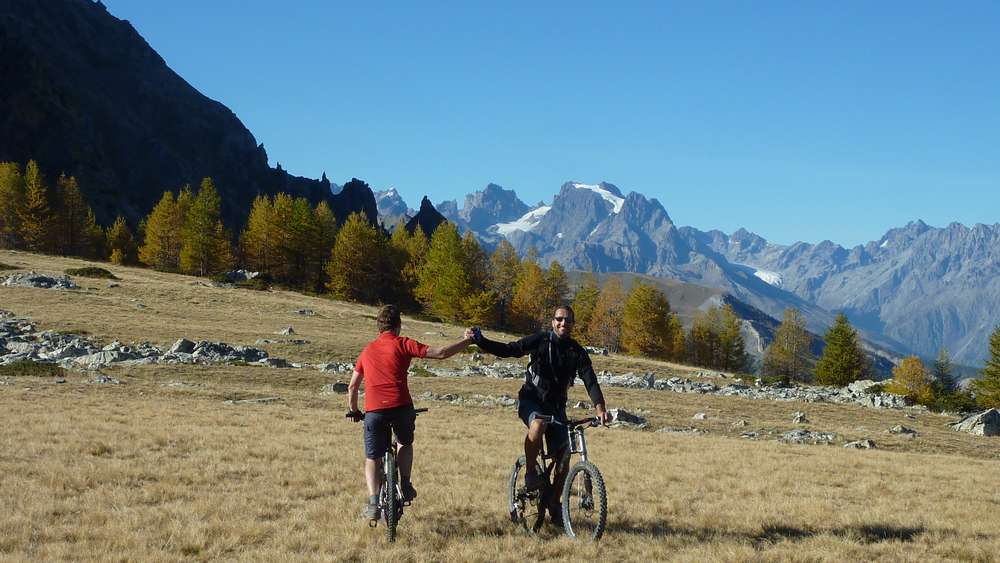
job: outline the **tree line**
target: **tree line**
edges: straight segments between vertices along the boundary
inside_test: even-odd
[[[352,213],[341,225],[325,201],[316,205],[284,193],[255,198],[242,231],[235,237],[221,221],[221,200],[211,178],[205,178],[196,190],[188,186],[165,192],[149,214],[132,228],[120,215],[107,229],[100,228],[74,177],[61,174],[52,185],[33,160],[24,165],[0,162],[0,247],[107,260],[116,264],[143,265],[162,271],[208,276],[239,267],[264,273],[263,279],[294,289],[369,304],[395,302],[412,312],[443,320],[523,333],[546,328],[553,309],[570,301],[576,314],[575,334],[583,343],[619,352],[734,372],[753,371],[741,330],[742,322],[728,304],[697,312],[687,332],[661,289],[636,279],[627,292],[620,278],[611,275],[602,285],[592,273],[584,274],[571,296],[568,274],[556,260],[544,267],[533,248],[523,259],[504,238],[492,253],[486,253],[470,230],[461,235],[456,225],[446,221],[428,235],[418,225],[411,233],[401,221],[390,231],[369,223],[363,213]],[[800,312],[787,308],[759,367],[765,377],[840,386],[872,376],[872,365],[847,317],[841,313],[825,335],[822,356],[813,357],[813,342]],[[905,359],[895,368],[889,389],[922,404],[950,410],[966,408],[973,396],[957,387],[946,349],[929,369],[916,355]],[[990,339],[990,359],[972,390],[981,406],[1000,406],[1000,326]]]

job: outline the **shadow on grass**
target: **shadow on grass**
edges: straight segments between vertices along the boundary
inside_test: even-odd
[[[706,542],[724,540],[749,543],[756,548],[785,541],[799,542],[818,535],[829,535],[864,544],[873,544],[890,541],[912,542],[927,531],[924,527],[913,527],[879,524],[815,529],[778,524],[764,526],[759,531],[744,533],[708,528],[675,527],[664,522],[638,523],[611,520],[608,524],[606,535],[623,534],[655,536],[676,536],[698,542]]]

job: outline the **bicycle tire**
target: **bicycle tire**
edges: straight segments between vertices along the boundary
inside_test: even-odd
[[[383,515],[386,526],[386,534],[388,542],[395,542],[396,532],[399,516],[399,506],[397,497],[398,491],[398,475],[396,465],[396,460],[394,455],[388,455],[385,464],[385,477],[383,485],[384,493],[380,496],[382,497]]]
[[[531,496],[524,492],[522,475],[526,464],[525,456],[521,456],[514,462],[508,486],[508,510],[512,521],[530,535],[538,533],[544,521],[545,510],[542,500],[544,496],[543,490],[536,491]]]
[[[607,515],[607,495],[603,477],[597,467],[589,461],[581,461],[573,466],[567,476],[562,493],[562,515],[566,534],[572,538],[599,540],[605,530]]]

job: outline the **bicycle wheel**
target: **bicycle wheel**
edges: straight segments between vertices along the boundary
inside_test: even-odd
[[[385,521],[387,538],[389,542],[395,542],[396,530],[399,517],[399,506],[397,496],[398,488],[397,484],[398,480],[395,455],[387,455],[384,466],[385,477],[380,494],[380,499],[382,507],[383,517]]]
[[[597,467],[589,462],[579,462],[572,467],[566,479],[562,494],[562,512],[565,531],[570,537],[574,538],[598,540],[604,532],[607,515],[607,496],[603,478]]]
[[[544,521],[545,511],[542,500],[543,496],[542,491],[534,491],[529,493],[524,490],[523,475],[526,464],[525,457],[521,455],[516,461],[512,469],[508,489],[508,508],[511,520],[525,531],[531,534],[538,533]],[[536,469],[541,475],[541,469],[536,464]]]

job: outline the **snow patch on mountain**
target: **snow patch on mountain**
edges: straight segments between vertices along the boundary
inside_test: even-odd
[[[764,270],[756,270],[755,268],[754,276],[771,285],[780,288],[783,282],[781,274],[776,272]]]
[[[517,220],[506,223],[500,223],[495,225],[496,232],[505,237],[516,231],[522,231],[526,232],[531,231],[551,208],[551,206],[543,206],[528,212]]]
[[[590,185],[577,183],[573,183],[573,187],[579,189],[587,189],[595,192],[607,201],[613,205],[613,213],[617,214],[620,212],[624,203],[624,198],[614,195],[614,194],[598,185]]]

